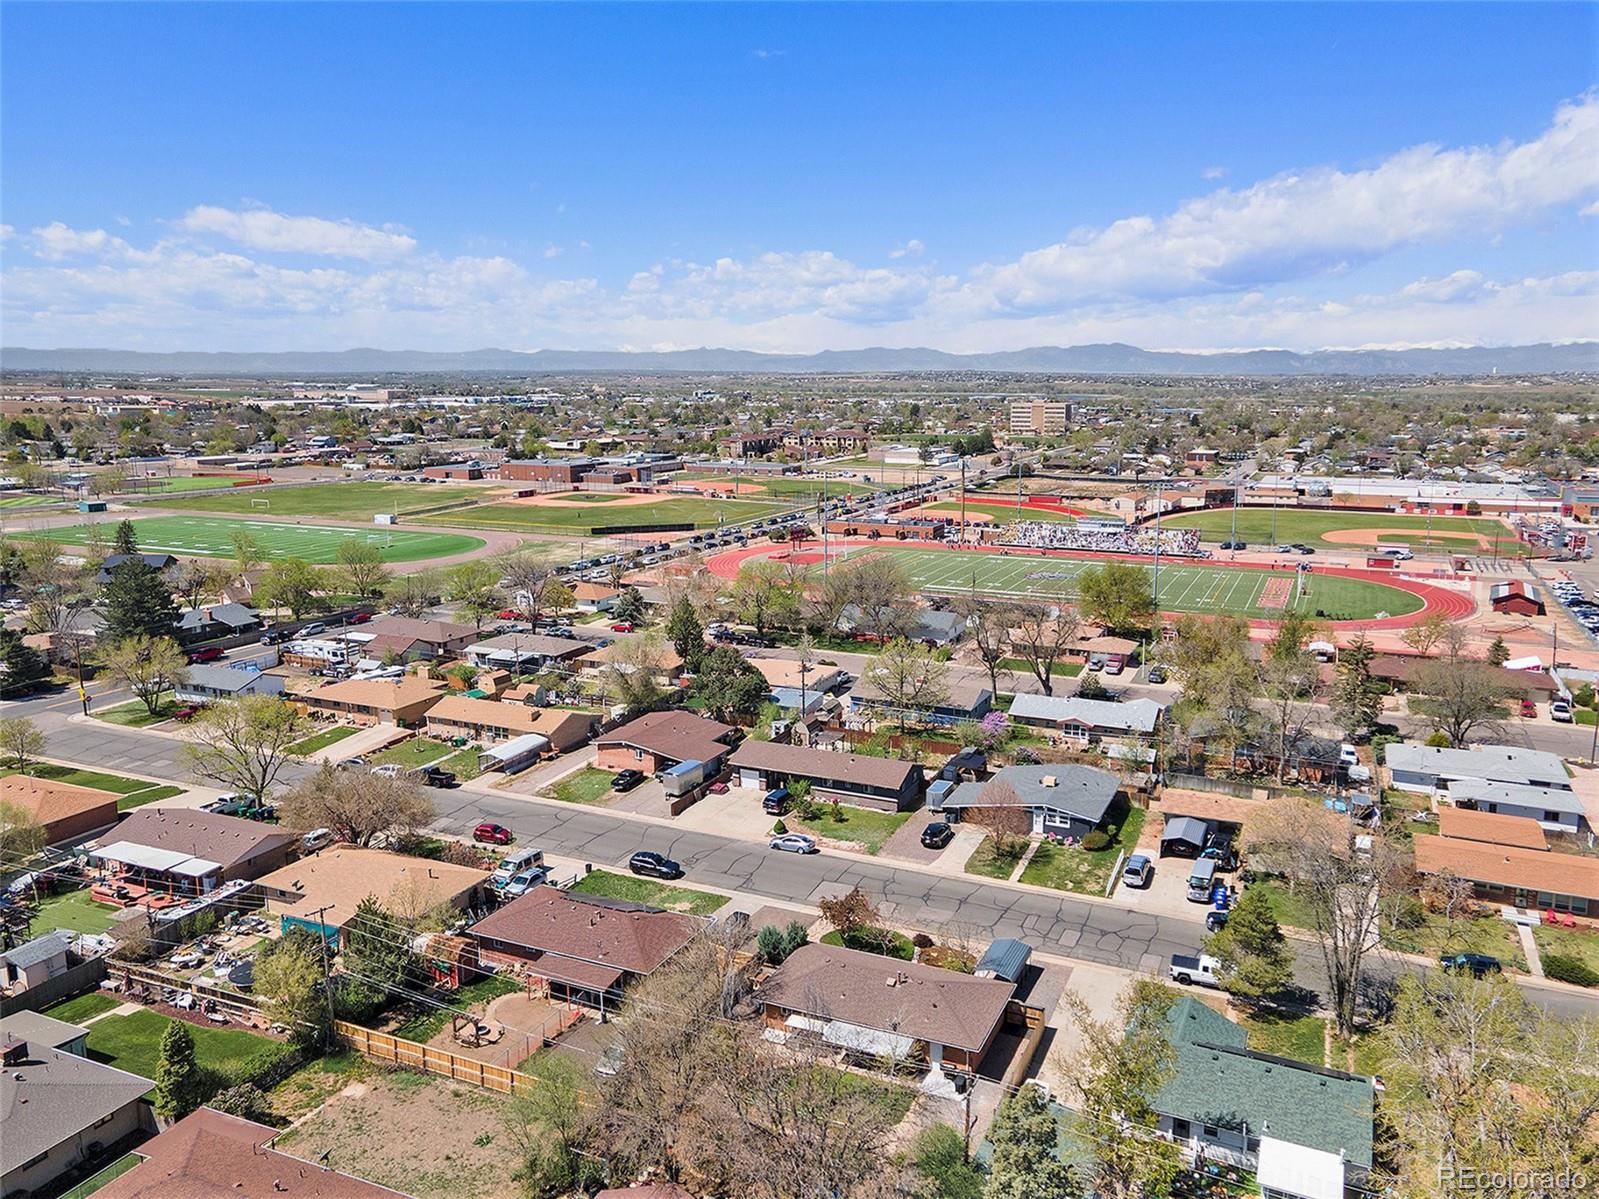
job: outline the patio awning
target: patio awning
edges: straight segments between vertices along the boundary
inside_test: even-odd
[[[1173,841],[1203,847],[1208,831],[1208,823],[1193,817],[1181,816],[1167,819],[1161,838],[1162,845]]]
[[[826,1022],[822,1032],[823,1039],[826,1043],[857,1052],[898,1059],[909,1057],[914,1047],[914,1038],[901,1034],[872,1029],[836,1020]]]
[[[1279,1192],[1307,1199],[1342,1199],[1345,1192],[1344,1160],[1336,1154],[1262,1136],[1260,1143],[1257,1182],[1266,1193]]]
[[[222,864],[197,857],[192,857],[171,867],[169,873],[185,877],[202,877],[222,870]]]
[[[179,864],[191,860],[192,854],[146,846],[124,841],[117,841],[94,850],[89,855],[93,858],[163,872],[170,871]]]
[[[535,971],[547,980],[586,990],[607,991],[617,987],[624,973],[620,969],[551,954],[543,954],[534,965]]]
[[[799,1013],[792,1013],[785,1019],[785,1026],[792,1031],[822,1034],[828,1026],[827,1021],[812,1018]]]

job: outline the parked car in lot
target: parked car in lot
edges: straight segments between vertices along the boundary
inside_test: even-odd
[[[510,830],[502,825],[491,822],[482,822],[474,830],[473,837],[474,841],[502,845],[509,844],[513,839],[513,835]]]
[[[814,838],[804,834],[787,833],[774,836],[769,840],[769,848],[780,851],[804,854],[819,853],[819,848]]]
[[[1247,548],[1247,543],[1241,540],[1225,540],[1220,544],[1220,548],[1224,550],[1242,550]]]
[[[288,634],[280,630],[273,630],[264,631],[259,638],[259,644],[266,645],[275,645],[287,640]]]
[[[1460,953],[1440,957],[1440,968],[1448,972],[1461,973],[1469,973],[1475,978],[1483,978],[1491,974],[1499,974],[1502,970],[1502,964],[1498,959],[1488,955],[1469,953]]]
[[[225,657],[225,652],[221,647],[210,646],[199,648],[188,653],[188,662],[192,664],[200,664],[218,661]]]
[[[373,615],[369,612],[357,612],[350,617],[349,623],[353,625],[358,625],[370,622]]]
[[[1120,675],[1125,668],[1126,662],[1124,655],[1116,653],[1108,656],[1105,661],[1103,668],[1103,673],[1111,675]]]
[[[1090,655],[1087,665],[1087,669],[1091,671],[1097,671],[1103,669],[1107,661],[1107,655],[1100,653],[1094,653]]]
[[[1123,886],[1142,889],[1150,886],[1153,878],[1154,864],[1147,854],[1134,854],[1128,859],[1123,868],[1122,881]]]
[[[924,848],[940,850],[948,846],[954,836],[954,831],[950,824],[944,821],[934,821],[925,827],[920,838],[920,843]]]
[[[1163,666],[1155,665],[1150,667],[1147,677],[1148,682],[1154,684],[1162,684],[1166,682],[1168,676],[1166,671]]]
[[[1519,713],[1521,717],[1530,719],[1537,717],[1537,709],[1535,703],[1531,699],[1523,698],[1520,702],[1520,708]]]
[[[204,708],[200,705],[194,705],[180,708],[173,712],[173,718],[181,722],[186,722],[192,719],[200,713]]]
[[[629,633],[635,631],[635,626],[633,622],[629,621],[619,621],[614,623],[610,627],[610,631],[621,633]]]
[[[659,853],[652,851],[638,851],[631,856],[628,863],[629,869],[634,874],[666,879],[675,879],[683,876],[683,869],[677,862]]]
[[[640,785],[645,779],[643,772],[635,769],[626,769],[617,773],[612,781],[611,790],[618,792],[627,792]]]
[[[786,787],[781,787],[770,790],[763,798],[762,809],[765,814],[777,816],[781,816],[787,812],[790,798],[790,793]]]

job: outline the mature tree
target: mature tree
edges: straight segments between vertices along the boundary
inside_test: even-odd
[[[615,618],[620,622],[626,622],[638,625],[644,622],[646,615],[646,606],[641,592],[636,587],[628,586],[623,588],[613,611]]]
[[[882,695],[889,706],[896,712],[901,733],[905,732],[911,714],[923,715],[943,703],[949,696],[949,665],[933,649],[896,637],[887,643],[862,673]]]
[[[267,568],[255,589],[255,597],[262,603],[275,608],[287,609],[295,620],[327,606],[324,594],[328,587],[329,581],[324,570],[298,558],[284,558],[273,561]]]
[[[345,975],[338,996],[340,1006],[357,1018],[363,1018],[383,1009],[398,995],[415,985],[420,979],[421,962],[409,945],[415,930],[371,895],[361,901],[343,927],[342,963]]]
[[[0,675],[0,697],[11,698],[27,694],[50,678],[50,667],[44,656],[25,643],[21,633],[12,629],[0,629],[0,664],[6,668]]]
[[[1276,744],[1277,780],[1283,782],[1290,754],[1308,735],[1318,716],[1324,688],[1320,665],[1314,656],[1302,649],[1277,649],[1270,646],[1257,664],[1258,693],[1265,702]]]
[[[130,556],[137,555],[140,551],[134,526],[131,520],[124,519],[117,525],[113,539],[113,553]]]
[[[318,934],[295,927],[276,942],[267,942],[255,960],[253,995],[265,1003],[270,1018],[292,1030],[296,1039],[305,1045],[322,1041],[327,1031],[327,1004],[322,992],[324,957]]]
[[[666,633],[676,651],[689,671],[697,670],[701,659],[706,652],[703,625],[689,597],[685,595],[676,600],[666,626]]]
[[[205,1101],[206,1086],[202,1070],[196,1058],[193,1036],[186,1021],[174,1019],[169,1022],[161,1038],[154,1079],[153,1104],[156,1114],[168,1120],[179,1120],[195,1110]]]
[[[204,708],[189,725],[190,742],[183,747],[181,759],[192,774],[243,794],[265,800],[294,756],[288,747],[305,735],[306,721],[299,709],[274,695],[253,695],[218,701]]]
[[[245,531],[240,530],[233,533],[231,540],[234,565],[238,573],[242,577],[266,561],[266,553],[257,538]]]
[[[856,612],[855,631],[884,642],[908,633],[915,623],[917,612],[915,602],[916,590],[902,564],[896,558],[869,556],[846,565],[833,573],[843,576],[848,588],[848,603]]]
[[[1000,694],[1000,675],[1009,673],[1004,664],[1012,655],[1011,630],[1023,620],[1022,613],[1013,605],[988,601],[980,598],[976,590],[974,575],[972,592],[958,599],[955,610],[965,620],[972,648],[989,675],[991,693]]]
[[[1503,666],[1510,657],[1510,651],[1502,636],[1496,636],[1494,640],[1490,645],[1486,655],[1486,661],[1491,665],[1497,667]]]
[[[553,577],[545,583],[542,593],[543,606],[553,614],[565,613],[573,607],[575,600],[575,592],[558,577]]]
[[[1085,618],[1099,623],[1114,631],[1128,633],[1147,629],[1154,615],[1155,605],[1151,572],[1145,568],[1132,563],[1112,560],[1084,570],[1077,579],[1078,604]]]
[[[423,570],[401,575],[385,588],[385,599],[396,614],[413,618],[424,617],[442,598],[442,584],[436,572],[431,570]]]
[[[385,565],[381,550],[365,540],[352,537],[341,542],[336,553],[335,575],[347,592],[359,598],[365,599],[381,595],[392,576]]]
[[[675,609],[680,601],[687,600],[696,614],[703,621],[714,618],[718,612],[722,598],[720,580],[705,568],[704,556],[697,551],[691,551],[660,566],[661,585],[667,609]]]
[[[1042,1089],[1036,1086],[1024,1086],[1000,1103],[987,1137],[993,1149],[986,1188],[982,1191],[983,1199],[1078,1199],[1082,1192],[1069,1165],[1057,1157],[1061,1129]]]
[[[1055,681],[1053,669],[1078,637],[1081,627],[1077,610],[1063,602],[1045,600],[1013,605],[1005,608],[1002,614],[1015,620],[1008,633],[1010,651],[1033,675],[1045,695],[1052,695]]]
[[[1176,639],[1162,648],[1181,687],[1181,696],[1174,712],[1174,727],[1183,731],[1188,737],[1233,748],[1256,737],[1260,720],[1252,705],[1258,685],[1257,666],[1249,651],[1249,629],[1243,621],[1228,617],[1202,618],[1186,616],[1176,621]]]
[[[846,940],[867,930],[880,927],[883,922],[880,911],[868,896],[857,885],[844,895],[818,900],[818,908],[823,918]]]
[[[1309,800],[1283,799],[1272,804],[1245,828],[1245,847],[1257,869],[1281,875],[1308,919],[1328,978],[1328,999],[1340,1032],[1348,1036],[1354,1031],[1366,959],[1377,943],[1382,909],[1380,896],[1402,894],[1403,863],[1385,839],[1375,837],[1370,857],[1353,852],[1349,819]]]
[[[660,681],[668,673],[669,647],[660,629],[648,629],[613,644],[607,651],[609,662],[601,673],[605,694],[623,707],[629,716],[641,714],[660,706],[668,694]]]
[[[0,718],[0,759],[6,760],[21,773],[26,774],[30,766],[43,753],[45,746],[45,736],[33,721],[24,717]]]
[[[1156,1134],[1159,1120],[1153,1101],[1172,1075],[1176,1054],[1167,1032],[1168,1012],[1176,997],[1168,988],[1146,980],[1135,981],[1119,999],[1119,1019],[1095,1020],[1080,997],[1068,992],[1068,1000],[1078,1019],[1084,1044],[1068,1066],[1070,1085],[1077,1095],[1083,1133],[1091,1145],[1093,1193],[1101,1199],[1132,1199],[1168,1193],[1182,1163],[1179,1147]]]
[[[0,800],[0,869],[8,869],[15,866],[44,847],[46,834],[42,825],[31,812],[12,802]]]
[[[481,559],[459,564],[446,574],[446,594],[451,601],[458,604],[462,613],[472,618],[475,627],[480,628],[483,622],[505,606],[505,597],[498,587],[499,574],[490,563]]]
[[[1557,1193],[1540,1179],[1592,1175],[1599,1166],[1599,1142],[1592,1134],[1599,1108],[1599,1019],[1548,1011],[1530,1002],[1514,983],[1501,977],[1479,980],[1434,971],[1403,975],[1392,1015],[1381,1033],[1384,1106],[1404,1115],[1392,1123],[1393,1194],[1402,1199],[1430,1199],[1472,1177],[1526,1180],[1493,1190],[1507,1199],[1527,1199]]]
[[[131,690],[153,716],[159,713],[163,696],[175,686],[188,678],[188,657],[171,637],[156,637],[133,635],[105,644],[100,652],[101,663],[112,676]]]
[[[1416,654],[1422,657],[1429,657],[1433,651],[1447,636],[1451,627],[1449,619],[1443,613],[1433,613],[1407,627],[1400,635],[1400,640]]]
[[[915,1199],[983,1199],[985,1179],[982,1169],[968,1157],[966,1142],[959,1131],[947,1124],[934,1124],[920,1131],[912,1142],[908,1163],[915,1172],[917,1181],[910,1193]]]
[[[1373,728],[1381,717],[1383,705],[1383,687],[1373,676],[1371,668],[1375,655],[1374,647],[1363,633],[1339,654],[1338,673],[1331,700],[1333,714],[1346,734],[1351,736]]]
[[[181,601],[184,608],[199,608],[208,598],[218,593],[220,583],[214,572],[198,562],[181,562],[171,573],[169,585],[175,599]]]
[[[1269,1001],[1285,992],[1292,983],[1293,956],[1274,914],[1266,889],[1251,886],[1243,892],[1225,925],[1206,939],[1204,950],[1222,962],[1220,974],[1223,989],[1236,998],[1251,1002]]]
[[[582,1064],[569,1057],[548,1054],[541,1061],[537,1085],[507,1097],[501,1105],[501,1119],[507,1136],[521,1163],[518,1177],[533,1199],[560,1199],[575,1192],[584,1193],[606,1181],[603,1163],[586,1150],[594,1131],[588,1078]]]
[[[537,623],[544,605],[543,598],[544,587],[553,576],[552,567],[546,558],[534,551],[516,550],[496,558],[495,563],[508,596],[515,607],[533,621]]]
[[[760,635],[772,627],[792,623],[799,613],[800,590],[782,564],[766,559],[744,563],[733,582],[729,593],[737,618],[753,626]]]
[[[434,805],[416,781],[405,777],[390,779],[364,772],[338,769],[326,763],[312,776],[302,781],[280,800],[280,819],[285,827],[306,831],[317,828],[329,828],[338,840],[366,848],[380,835],[409,832],[435,819]]]
[[[29,632],[50,634],[58,640],[75,628],[81,615],[91,607],[94,597],[92,572],[66,563],[57,545],[44,539],[23,544],[15,559],[15,581],[27,597],[29,604],[27,627]]]
[[[140,557],[134,557],[112,569],[103,591],[103,626],[100,636],[110,640],[139,636],[156,637],[170,635],[178,618],[178,614],[169,585],[160,572]]]
[[[1441,642],[1444,652],[1440,656],[1420,664],[1413,674],[1413,687],[1417,695],[1411,707],[1427,719],[1433,729],[1446,735],[1454,746],[1465,746],[1473,734],[1492,735],[1499,732],[1507,690],[1498,670],[1485,661],[1465,655],[1465,637],[1458,628],[1452,627]]]
[[[707,716],[731,724],[740,717],[752,717],[758,714],[768,698],[770,689],[763,676],[732,647],[722,646],[712,650],[703,657],[692,687],[693,694],[704,703]]]

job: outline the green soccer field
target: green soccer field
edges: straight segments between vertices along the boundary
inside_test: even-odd
[[[647,504],[594,504],[585,501],[592,496],[576,499],[559,498],[537,504],[486,504],[432,516],[433,523],[514,531],[592,534],[613,527],[646,524],[691,524],[696,528],[714,528],[719,524],[752,520],[792,509],[794,504],[757,501],[668,498]]]
[[[847,557],[865,554],[888,555],[901,564],[918,590],[961,594],[975,586],[980,594],[1013,598],[1074,598],[1076,580],[1082,571],[1098,564],[1094,560],[911,548],[892,544],[847,550]],[[1159,606],[1165,612],[1231,615],[1262,619],[1280,617],[1285,608],[1261,603],[1270,580],[1287,583],[1290,603],[1296,574],[1195,564],[1173,565],[1162,562],[1159,579]],[[1303,610],[1339,620],[1405,615],[1419,610],[1425,601],[1412,593],[1377,582],[1312,574],[1304,580],[1305,593],[1297,603]]]
[[[1268,547],[1276,544],[1300,542],[1320,548],[1358,554],[1370,547],[1326,539],[1328,534],[1346,530],[1379,530],[1382,543],[1476,554],[1492,554],[1492,540],[1499,539],[1499,553],[1514,553],[1519,543],[1499,519],[1475,517],[1433,517],[1431,523],[1432,541],[1428,541],[1428,517],[1415,515],[1281,509],[1273,516],[1272,509],[1240,508],[1237,512],[1237,535],[1252,547]],[[1233,531],[1233,509],[1220,509],[1162,517],[1163,528],[1198,528],[1205,542],[1228,540]],[[1488,539],[1487,545],[1477,542],[1477,535]]]
[[[353,538],[378,547],[385,561],[398,563],[420,561],[465,553],[485,545],[481,539],[461,534],[411,531],[378,527],[364,528],[291,524],[214,517],[161,516],[134,519],[133,523],[140,550],[147,552],[164,552],[182,556],[233,558],[233,536],[241,531],[256,539],[267,558],[298,558],[316,564],[334,563],[340,544]],[[18,532],[19,538],[44,539],[75,546],[85,545],[89,524]],[[101,521],[98,527],[109,543],[118,521]]]
[[[286,516],[311,516],[368,521],[377,513],[399,514],[456,502],[464,503],[480,498],[492,488],[449,484],[414,484],[367,482],[334,482],[283,488],[246,488],[220,494],[160,500],[161,508],[234,514]]]
[[[118,494],[126,496],[149,496],[180,494],[185,492],[223,489],[232,487],[231,479],[227,478],[192,476],[171,476],[167,477],[129,478],[118,490]]]

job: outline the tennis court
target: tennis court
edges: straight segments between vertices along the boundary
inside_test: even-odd
[[[135,519],[133,523],[140,550],[147,552],[163,552],[183,556],[233,558],[233,537],[242,531],[255,539],[268,559],[295,558],[321,565],[335,562],[338,549],[347,540],[355,539],[380,548],[385,562],[413,562],[465,553],[484,546],[482,539],[460,534],[411,531],[378,527],[368,529],[211,517],[164,516]],[[103,521],[94,526],[87,524],[18,532],[16,537],[51,540],[65,545],[86,546],[89,529],[96,526],[107,543],[114,536],[117,521]]]
[[[1099,564],[1092,559],[917,548],[891,544],[849,548],[833,560],[867,554],[889,556],[902,565],[918,590],[936,593],[978,592],[989,596],[1072,599],[1080,573]],[[1279,619],[1287,606],[1295,605],[1296,572],[1264,570],[1197,564],[1172,564],[1162,561],[1159,574],[1159,606],[1166,612],[1233,615],[1254,619]],[[1303,594],[1296,599],[1298,608],[1337,620],[1400,616],[1419,611],[1426,601],[1419,595],[1377,581],[1311,572],[1303,578]]]
[[[162,499],[159,506],[165,509],[249,515],[267,513],[276,516],[314,516],[339,519],[370,520],[374,515],[402,513],[475,500],[492,489],[485,487],[448,484],[409,484],[356,481],[316,483],[293,487],[247,488],[211,495]]]

